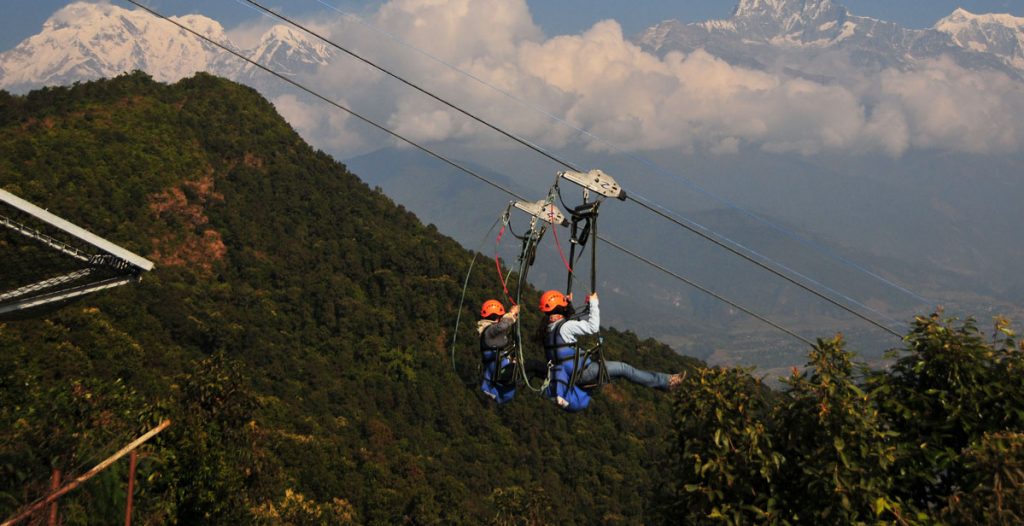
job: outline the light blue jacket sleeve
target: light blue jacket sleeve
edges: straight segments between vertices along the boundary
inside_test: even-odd
[[[563,340],[567,343],[575,343],[578,337],[598,333],[600,326],[600,316],[598,300],[594,299],[589,302],[590,307],[587,316],[579,320],[571,320],[564,323],[561,327],[559,332]]]

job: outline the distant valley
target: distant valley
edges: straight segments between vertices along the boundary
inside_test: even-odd
[[[893,102],[867,89],[861,119],[886,145],[861,144],[808,117],[807,129],[794,128],[786,142],[758,144],[728,136],[728,129],[709,150],[695,140],[695,149],[673,148],[618,154],[615,143],[564,144],[551,151],[615,175],[625,187],[689,221],[739,243],[753,256],[796,276],[841,301],[859,302],[859,309],[901,325],[941,304],[952,314],[980,316],[983,325],[996,312],[1022,317],[1024,277],[1019,270],[1024,251],[1021,170],[1024,153],[1004,145],[988,153],[985,136],[955,152],[943,150],[960,132],[943,129],[925,106],[915,118],[943,135],[913,143],[894,136],[901,128],[884,116]],[[0,55],[0,87],[18,93],[44,85],[66,84],[140,69],[167,83],[202,70],[256,87],[319,146],[347,163],[355,173],[471,249],[509,199],[417,152],[363,144],[368,153],[348,155],[350,143],[365,139],[339,135],[316,101],[303,101],[281,83],[154,18],[110,4],[73,3],[55,14],[36,35]],[[862,17],[831,0],[740,0],[730,18],[689,24],[666,20],[633,37],[632,43],[654,56],[709,54],[711,63],[757,72],[827,92],[834,87],[885,81],[885,72],[913,72],[924,63],[995,75],[1017,84],[1024,78],[1024,18],[956,11],[927,29],[908,29],[891,22]],[[775,369],[802,361],[803,347],[791,338],[623,254],[603,248],[599,286],[608,295],[607,323],[665,340],[680,351],[723,363],[744,363]],[[821,330],[844,331],[873,360],[894,340],[890,336],[665,221],[625,204],[609,203],[602,214],[600,231],[674,271],[812,338]],[[272,25],[245,47],[232,43],[221,24],[199,14],[177,19],[294,79],[311,81],[340,68],[338,51],[293,27]],[[542,198],[559,167],[524,151],[490,143],[470,144],[448,139],[432,145],[527,196]],[[564,271],[549,244],[531,276],[538,286],[564,286]],[[822,132],[818,126],[855,146],[848,154],[821,150]],[[864,269],[907,288],[911,295],[866,275]],[[379,99],[395,96],[391,89],[368,92]],[[345,79],[342,85],[356,87],[366,79]],[[992,139],[1013,141],[1013,129]],[[754,109],[768,101],[742,101]],[[300,122],[322,118],[316,126]],[[753,118],[751,126],[770,126]]]

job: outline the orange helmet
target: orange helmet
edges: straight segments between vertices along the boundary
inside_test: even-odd
[[[481,317],[486,318],[492,315],[502,316],[506,312],[503,306],[498,300],[491,299],[484,302],[481,308]]]
[[[555,308],[568,306],[565,295],[556,290],[549,290],[541,295],[539,308],[542,312],[547,313],[552,312]]]

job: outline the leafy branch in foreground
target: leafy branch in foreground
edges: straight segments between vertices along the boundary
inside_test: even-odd
[[[678,491],[665,519],[698,524],[818,524],[829,521],[841,524],[1019,524],[1024,492],[1022,461],[1024,421],[1024,353],[1007,321],[997,318],[995,336],[987,339],[972,320],[960,321],[935,315],[917,318],[889,370],[871,371],[855,363],[841,336],[817,342],[806,369],[783,381],[788,388],[771,398],[760,396],[747,372],[737,369],[712,369],[690,379],[675,404],[673,464],[678,478]]]

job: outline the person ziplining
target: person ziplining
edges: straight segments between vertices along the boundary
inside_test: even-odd
[[[544,377],[547,373],[547,366],[542,362],[535,360],[519,361],[515,340],[510,334],[518,322],[519,306],[514,304],[507,312],[501,302],[490,298],[481,306],[481,318],[477,324],[477,331],[480,336],[480,346],[482,365],[482,373],[481,390],[488,396],[500,404],[508,402],[515,396],[517,387],[517,367],[524,367],[527,374],[536,377]]]
[[[480,337],[481,391],[500,405],[513,400],[520,382],[555,402],[561,408],[571,412],[583,410],[589,405],[591,392],[614,378],[661,390],[673,389],[682,383],[683,375],[639,370],[625,362],[605,360],[600,332],[600,316],[596,286],[596,239],[598,210],[605,197],[625,199],[625,193],[611,177],[598,170],[585,173],[560,171],[546,199],[534,202],[517,201],[509,204],[502,216],[503,227],[496,241],[496,246],[509,226],[511,209],[516,208],[531,215],[530,230],[522,236],[512,233],[523,242],[519,258],[519,280],[513,300],[496,254],[495,261],[503,291],[513,304],[507,313],[500,301],[492,299],[483,302],[477,328]],[[534,261],[537,245],[549,226],[569,226],[571,230],[569,258],[565,257],[555,233],[555,241],[568,273],[566,293],[551,289],[541,296],[539,307],[543,321],[538,328],[539,339],[545,351],[546,362],[525,359],[519,328],[519,302],[527,274]],[[586,307],[578,316],[571,302],[577,246],[582,251],[589,240],[595,240],[591,245],[591,290]],[[566,205],[558,184],[563,178],[584,187],[583,204],[571,208]],[[597,335],[597,344],[585,349],[581,348],[578,337]],[[571,213],[571,224],[552,202],[557,198]],[[530,387],[530,378],[544,378],[544,383],[538,390]],[[591,192],[601,195],[600,199],[590,201]]]
[[[614,379],[623,379],[635,384],[662,390],[675,390],[684,380],[684,373],[672,374],[640,370],[624,362],[595,359],[592,352],[580,350],[578,337],[597,334],[600,329],[600,315],[598,293],[593,291],[586,299],[587,307],[579,319],[574,319],[575,311],[570,298],[555,290],[549,290],[541,296],[539,310],[545,314],[541,327],[544,348],[549,367],[548,387],[545,395],[563,409],[570,412],[582,411],[590,404],[592,390]]]

